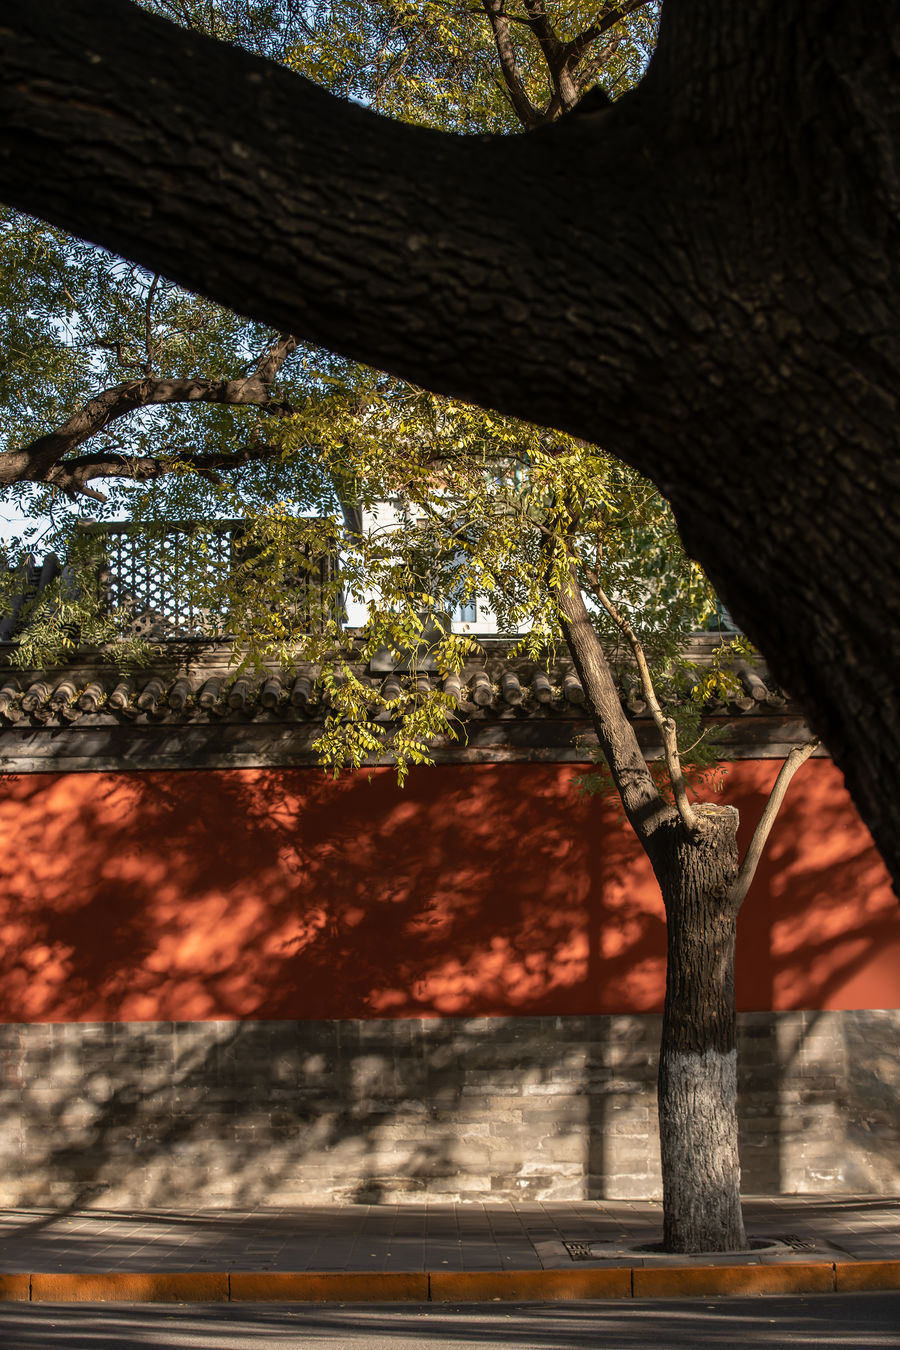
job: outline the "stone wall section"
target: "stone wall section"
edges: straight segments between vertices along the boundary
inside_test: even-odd
[[[92,1023],[0,1025],[0,1205],[233,1206],[333,1201],[636,1198],[660,1195],[654,1093],[660,1018],[652,1015],[343,1021]],[[884,1193],[900,1190],[900,1012],[758,1012],[740,1016],[741,1146],[745,1193]]]

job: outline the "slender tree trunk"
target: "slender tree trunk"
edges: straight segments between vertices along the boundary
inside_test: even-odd
[[[664,1205],[664,1247],[672,1252],[739,1251],[747,1248],[740,1201],[740,1168],[738,1150],[734,966],[737,908],[727,897],[739,869],[736,843],[737,813],[734,808],[706,805],[699,808],[701,823],[698,832],[690,839],[680,820],[673,821],[667,846],[658,848],[654,862],[666,905],[668,948],[666,994],[659,1067],[658,1102]]]
[[[740,1204],[736,1080],[736,1026],[734,992],[734,955],[738,904],[727,899],[739,870],[736,834],[739,813],[733,808],[704,803],[696,808],[696,828],[691,830],[675,809],[660,798],[623,708],[602,647],[573,576],[573,585],[556,591],[566,643],[588,697],[588,710],[629,820],[651,862],[665,901],[668,933],[667,986],[660,1060],[658,1096],[664,1205],[664,1247],[672,1252],[745,1250],[746,1244]]]

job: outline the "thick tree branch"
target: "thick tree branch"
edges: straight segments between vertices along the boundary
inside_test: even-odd
[[[0,13],[0,197],[246,315],[435,390],[569,432],[613,452],[650,476],[672,503],[688,550],[702,562],[728,607],[824,737],[882,851],[900,878],[900,589],[891,560],[900,555],[898,372],[900,368],[900,167],[893,149],[900,141],[900,7],[892,0],[666,0],[656,53],[641,84],[598,115],[589,110],[522,137],[455,137],[395,123],[340,101],[282,68],[181,30],[123,0],[5,0]]]
[[[793,747],[782,764],[778,775],[756,828],[736,880],[729,891],[729,902],[735,910],[739,908],[748,893],[769,836],[790,784],[797,771],[816,751],[820,745],[819,738],[813,738],[804,745]]]
[[[620,38],[616,35],[599,50],[595,48],[601,36],[625,17],[648,4],[650,0],[633,0],[621,6],[612,5],[599,21],[583,30],[565,44],[558,42],[553,33],[554,47],[543,48],[553,93],[543,115],[543,122],[548,123],[576,108],[589,82],[619,46]],[[591,59],[578,69],[586,55],[594,47]]]
[[[543,0],[524,0],[525,16],[515,16],[516,21],[529,28],[537,42],[544,61],[551,93],[549,101],[541,108],[532,103],[525,90],[509,29],[512,16],[507,15],[504,0],[483,0],[484,9],[490,19],[500,60],[500,67],[513,108],[524,130],[531,130],[554,121],[576,107],[587,81],[599,66],[595,61],[579,73],[577,67],[591,47],[605,32],[628,15],[649,4],[651,0],[634,0],[622,5],[612,5],[599,20],[565,43],[560,40],[550,20]],[[603,48],[607,58],[618,44],[617,38]]]
[[[553,71],[563,58],[563,47],[559,40],[547,13],[544,0],[523,0],[523,6],[526,12],[528,25],[537,40],[546,64],[549,70]]]
[[[599,37],[620,21],[649,4],[651,0],[629,0],[630,2],[619,5],[611,5],[597,22],[584,29],[566,44],[563,50],[563,58],[573,69]]]
[[[559,335],[518,312],[520,280],[527,277],[554,310],[568,313],[566,345],[576,350],[605,330],[583,285],[598,239],[584,234],[579,218],[585,206],[607,237],[602,253],[638,264],[644,247],[627,204],[643,133],[623,112],[629,94],[615,106],[623,125],[597,146],[579,119],[530,137],[456,137],[396,123],[333,97],[283,68],[176,27],[122,0],[8,0],[0,20],[0,193],[163,274],[289,333],[301,324],[313,340],[339,351],[352,331],[355,357],[449,392],[471,396],[471,367],[483,365],[482,403],[516,402],[525,386],[535,391],[535,421],[558,409],[563,391],[551,390],[545,373],[559,353]],[[606,388],[598,404],[624,425],[633,423],[633,405],[620,383],[629,365],[642,362],[641,347],[610,331],[604,341],[611,364],[593,363]],[[626,263],[610,279],[608,302],[617,311],[628,308],[635,269]],[[563,183],[583,179],[586,152],[592,163],[576,213]],[[584,403],[581,376],[573,368],[566,382]],[[477,320],[469,302],[476,292],[481,302]],[[272,322],[287,313],[299,323]]]
[[[297,339],[289,334],[282,334],[261,356],[253,374],[249,379],[250,383],[255,383],[267,389],[275,380],[285,360],[297,349]]]
[[[523,0],[530,26],[539,46],[545,63],[552,92],[550,102],[543,112],[542,122],[550,122],[562,113],[572,111],[578,102],[580,86],[574,74],[575,62],[567,61],[565,48],[558,38],[546,12],[543,0]]]
[[[505,10],[504,0],[483,0],[484,10],[490,22],[497,51],[504,83],[513,109],[523,128],[528,129],[538,126],[543,119],[540,109],[530,101],[522,80]]]
[[[244,467],[249,463],[273,460],[280,452],[279,447],[266,444],[258,444],[233,453],[197,452],[175,449],[157,456],[133,456],[104,452],[77,457],[55,465],[47,474],[44,481],[74,497],[81,494],[104,503],[108,499],[104,493],[87,485],[93,480],[105,478],[121,478],[134,481],[146,481],[167,475],[179,469],[189,469],[220,482],[221,475]]]
[[[77,488],[80,479],[67,457],[79,446],[123,417],[148,406],[173,403],[211,403],[233,405],[254,405],[266,412],[285,414],[292,411],[290,405],[271,398],[271,386],[285,360],[297,346],[293,336],[283,335],[262,355],[252,375],[237,380],[179,379],[150,378],[128,381],[106,390],[81,408],[60,427],[21,448],[4,452],[0,457],[0,485],[23,481],[53,482],[69,491]],[[148,329],[147,366],[152,364],[152,350]]]

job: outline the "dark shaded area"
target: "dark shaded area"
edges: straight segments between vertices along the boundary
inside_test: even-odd
[[[449,1350],[476,1345],[509,1345],[521,1350],[567,1350],[571,1347],[610,1350],[652,1344],[693,1349],[699,1344],[729,1346],[732,1350],[799,1345],[890,1347],[898,1345],[896,1327],[900,1309],[900,1293],[870,1293],[753,1299],[696,1300],[495,1305],[314,1307],[299,1305],[196,1305],[191,1307],[20,1305],[0,1306],[0,1327],[7,1350],[28,1350],[57,1344],[75,1350],[127,1350],[137,1345],[215,1350],[240,1345],[271,1347],[300,1342],[311,1348],[336,1344],[378,1350],[387,1345],[444,1345]]]
[[[353,1021],[54,1026],[39,1040],[12,1027],[2,1038],[5,1079],[1,1128],[12,1149],[5,1187],[19,1205],[82,1207],[93,1204],[169,1206],[185,1202],[240,1207],[268,1201],[297,1204],[327,1199],[366,1203],[411,1196],[564,1199],[605,1192],[601,1139],[604,1119],[631,1120],[628,1160],[638,1174],[631,1184],[648,1189],[654,1185],[647,1092],[652,1092],[654,1026],[625,1029],[626,1046],[611,1045],[605,1018]]]
[[[3,1069],[0,1127],[6,1150],[4,1188],[9,1203],[46,1207],[203,1205],[241,1208],[261,1203],[370,1202],[421,1197],[555,1200],[653,1194],[658,1184],[654,1093],[659,1019],[598,1017],[114,1024],[5,1028],[0,1040]],[[740,1113],[744,1192],[807,1189],[884,1189],[896,1181],[898,1103],[896,1082],[887,1074],[870,1081],[894,1054],[898,1016],[850,1015],[869,1058],[850,1062],[832,1051],[849,1020],[831,1013],[830,1039],[815,1045],[815,1018],[783,1021],[797,1048],[780,1062],[771,1021],[743,1022]]]

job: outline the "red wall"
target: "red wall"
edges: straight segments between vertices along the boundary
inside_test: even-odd
[[[400,791],[389,769],[334,782],[315,769],[9,776],[1,781],[0,1021],[389,1017],[436,1015],[576,1014],[658,1010],[662,1002],[665,942],[662,909],[649,867],[613,806],[579,799],[573,787],[577,765],[515,764],[422,769]],[[741,1009],[892,1007],[900,994],[900,910],[876,853],[830,761],[809,761],[795,779],[745,908],[739,935],[738,998]],[[745,843],[779,765],[744,761],[731,765],[722,799],[740,806]]]

